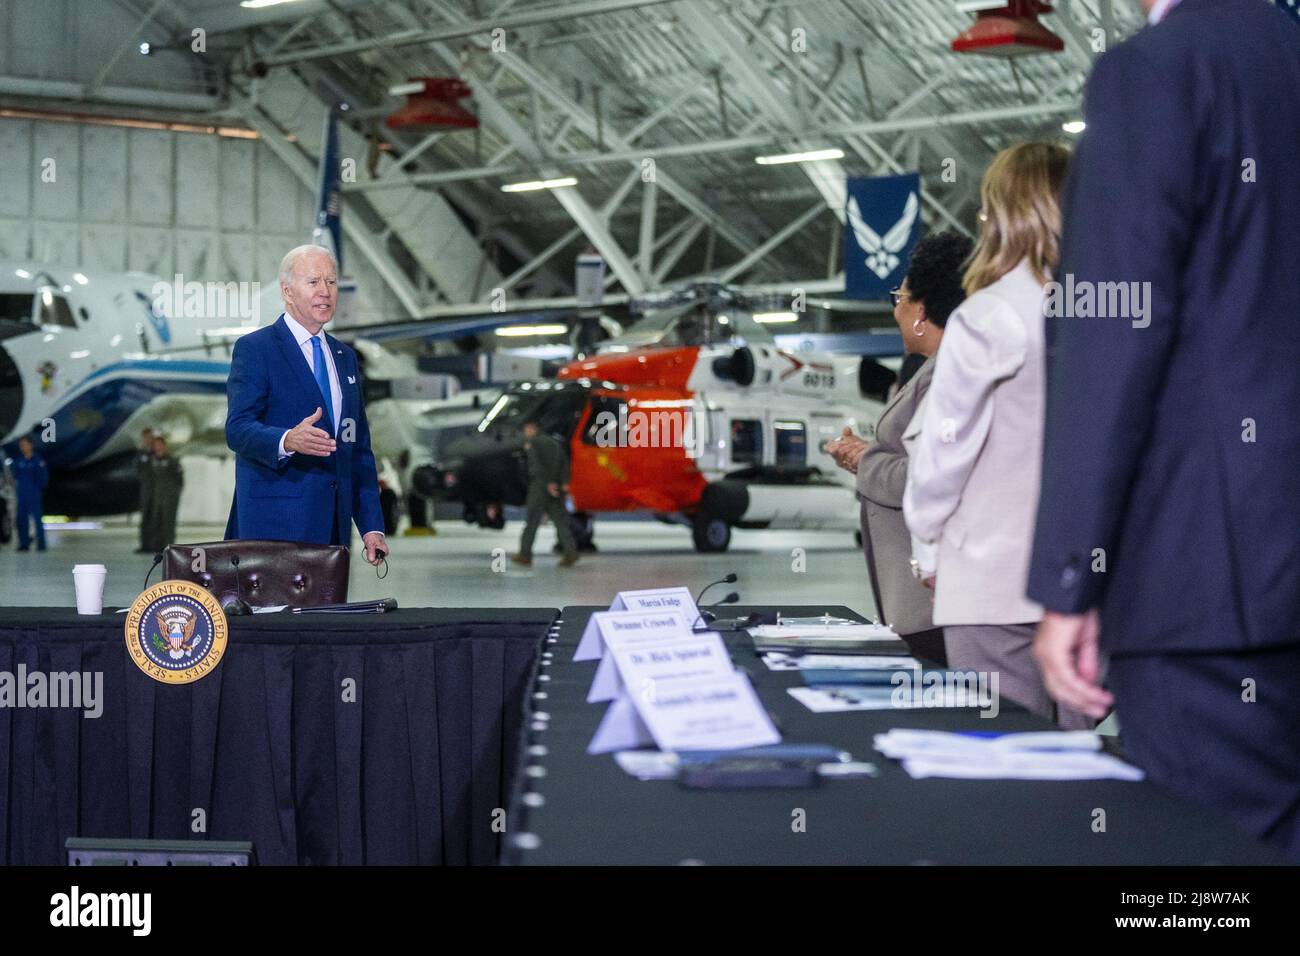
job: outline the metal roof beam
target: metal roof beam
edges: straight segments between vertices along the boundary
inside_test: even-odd
[[[418,317],[424,306],[416,289],[384,248],[382,240],[360,222],[356,216],[343,216],[343,227],[346,234],[376,270],[411,317]],[[250,100],[232,90],[230,96],[231,103],[247,124],[259,134],[273,152],[279,157],[308,189],[316,188],[316,172],[299,148],[285,138],[276,125],[266,118]]]
[[[340,57],[382,48],[392,49],[466,37],[499,29],[509,31],[523,27],[536,26],[564,20],[663,4],[675,0],[584,0],[580,2],[563,3],[530,9],[516,13],[473,20],[465,19],[432,28],[422,29],[413,28],[368,38],[360,38],[281,52],[268,56],[262,61],[268,66],[278,66],[314,60]]]

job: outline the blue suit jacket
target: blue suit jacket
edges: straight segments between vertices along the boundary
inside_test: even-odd
[[[1065,193],[1060,282],[1151,282],[1150,326],[1137,329],[1128,318],[1049,318],[1047,408],[1042,487],[1027,594],[1050,609],[1069,613],[1100,607],[1103,646],[1114,652],[1237,650],[1300,642],[1300,173],[1300,31],[1282,12],[1260,0],[1183,0],[1165,18],[1098,60],[1085,92],[1085,131],[1073,159]]]
[[[239,338],[234,346],[228,383],[227,444],[236,454],[236,487],[225,538],[289,540],[330,545],[335,519],[341,540],[333,543],[347,544],[354,517],[360,533],[384,530],[379,500],[377,471],[361,394],[361,381],[355,351],[326,334],[326,341],[332,351],[342,393],[340,422],[336,432],[337,452],[325,458],[296,453],[281,461],[277,449],[282,435],[322,406],[322,396],[308,364],[282,314],[275,323]]]

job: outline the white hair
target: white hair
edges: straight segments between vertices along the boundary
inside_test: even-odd
[[[314,244],[304,244],[291,249],[282,260],[279,272],[279,282],[283,285],[291,284],[295,266],[300,259],[309,254],[316,253],[327,256],[337,272],[338,264],[336,258],[328,248]]]

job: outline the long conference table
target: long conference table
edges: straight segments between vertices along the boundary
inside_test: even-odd
[[[63,865],[67,837],[252,841],[259,864],[490,864],[496,862],[527,686],[558,611],[552,609],[403,609],[384,615],[267,614],[231,619],[226,654],[214,672],[193,684],[164,686],[139,671],[126,652],[123,614],[80,617],[70,609],[0,608],[0,672],[86,672],[102,674],[102,714],[92,719],[73,709],[0,707],[0,863]]]
[[[1014,732],[1051,729],[1046,721],[1003,699],[998,716],[984,719],[974,710],[936,709],[812,713],[785,691],[802,683],[798,672],[767,670],[744,633],[723,635],[736,667],[745,670],[786,743],[829,743],[879,767],[878,777],[827,780],[812,789],[688,790],[671,781],[635,779],[622,771],[611,754],[592,756],[585,751],[608,705],[584,702],[597,664],[571,660],[593,607],[569,607],[539,664],[522,731],[504,862],[521,865],[575,864],[722,865],[823,864],[958,864],[1129,865],[1267,864],[1283,862],[1277,853],[1235,830],[1220,816],[1177,800],[1150,782],[912,779],[902,767],[873,750],[873,735],[894,728]],[[831,614],[863,620],[846,607],[781,607],[787,616]],[[738,616],[766,607],[727,609]]]
[[[743,634],[723,636],[737,667],[744,668],[787,743],[830,743],[880,767],[877,778],[830,780],[813,790],[689,791],[665,781],[638,781],[626,775],[611,756],[585,753],[606,706],[584,702],[597,664],[571,662],[592,607],[570,607],[558,623],[553,609],[405,609],[384,615],[338,616],[274,614],[232,619],[226,656],[212,674],[190,685],[161,685],[140,672],[125,651],[122,614],[83,618],[68,609],[0,608],[0,672],[88,672],[102,674],[102,715],[92,719],[73,709],[0,707],[0,863],[62,865],[67,837],[252,841],[260,864],[678,864],[1128,864],[1275,863],[1279,857],[1208,812],[1186,805],[1148,783],[915,780],[871,748],[872,735],[892,727],[1013,731],[1046,729],[1046,723],[1003,700],[1000,716],[989,721],[968,710],[932,710],[812,714],[785,692],[800,676],[766,670]],[[786,615],[834,614],[861,619],[845,607],[782,607]],[[1105,832],[1095,830],[1098,809],[1105,812]]]

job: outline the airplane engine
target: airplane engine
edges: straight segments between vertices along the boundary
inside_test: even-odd
[[[689,388],[705,388],[709,387],[708,376],[717,382],[742,388],[774,389],[789,395],[856,401],[864,397],[876,398],[879,392],[873,379],[864,376],[862,367],[868,363],[859,357],[820,353],[787,351],[764,344],[738,346],[728,354],[716,356],[707,368],[706,376],[693,376]]]
[[[757,370],[757,365],[753,351],[747,346],[742,346],[735,349],[731,356],[726,356],[715,359],[713,363],[713,373],[721,380],[733,382],[739,386],[747,387],[753,384]]]
[[[139,510],[140,490],[135,451],[130,451],[106,458],[72,472],[62,473],[52,480],[44,500],[45,513],[50,514],[66,514],[80,516],[95,516],[120,514]]]

